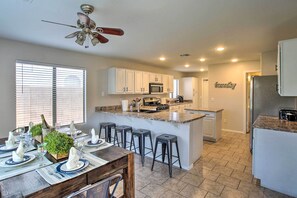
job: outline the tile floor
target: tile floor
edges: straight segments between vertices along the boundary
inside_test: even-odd
[[[154,171],[151,171],[152,158],[145,158],[145,167],[142,167],[139,155],[135,155],[135,177],[136,197],[139,198],[198,198],[214,198],[218,197],[239,198],[243,197],[262,198],[290,197],[259,186],[259,181],[254,178],[251,173],[251,155],[249,149],[249,135],[226,132],[222,134],[222,139],[216,143],[204,142],[203,154],[199,160],[195,162],[194,166],[191,170],[187,171],[176,168],[173,169],[173,177],[170,179],[168,172],[168,166],[157,162],[156,161]],[[117,191],[122,191],[122,185],[120,185]]]

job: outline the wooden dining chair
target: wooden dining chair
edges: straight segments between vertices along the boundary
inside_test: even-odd
[[[112,198],[116,189],[118,185],[118,184],[122,178],[123,177],[119,174],[117,174],[110,177],[99,182],[95,183],[91,185],[86,186],[80,190],[71,194],[68,196],[65,197],[69,198]],[[110,186],[112,181],[116,181],[116,182],[113,189],[111,193],[110,192]]]

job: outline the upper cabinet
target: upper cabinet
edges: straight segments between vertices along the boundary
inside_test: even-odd
[[[119,68],[110,68],[108,71],[108,93],[111,94],[125,94],[123,93],[129,94],[133,94],[134,92],[134,77],[135,73],[134,70],[131,70]]]
[[[296,76],[297,72],[297,39],[291,39],[289,40],[279,41],[278,46],[278,63],[277,67],[278,77],[278,91],[281,96],[297,96],[297,87],[296,89],[297,80]]]
[[[162,83],[162,74],[152,73],[150,73],[149,78],[149,82],[152,83]]]
[[[149,92],[149,81],[150,73],[141,71],[135,71],[135,93],[144,94],[150,93]]]
[[[167,75],[162,75],[163,91],[164,93],[168,93],[173,92],[173,76]]]

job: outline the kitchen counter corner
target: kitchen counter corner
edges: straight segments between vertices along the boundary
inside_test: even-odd
[[[284,120],[280,120],[278,117],[266,116],[258,116],[258,117],[254,123],[253,126],[254,128],[267,129],[273,130],[286,132],[297,133],[297,122],[288,121]]]

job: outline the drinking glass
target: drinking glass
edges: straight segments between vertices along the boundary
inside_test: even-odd
[[[48,143],[43,142],[45,143],[38,144],[37,147],[38,157],[40,161],[39,167],[40,166],[46,165],[44,163],[44,155],[45,155],[47,151],[46,148],[46,144]]]
[[[81,158],[83,158],[83,149],[85,145],[85,141],[83,139],[82,141],[78,141],[75,146],[76,148],[79,152],[80,159]]]

